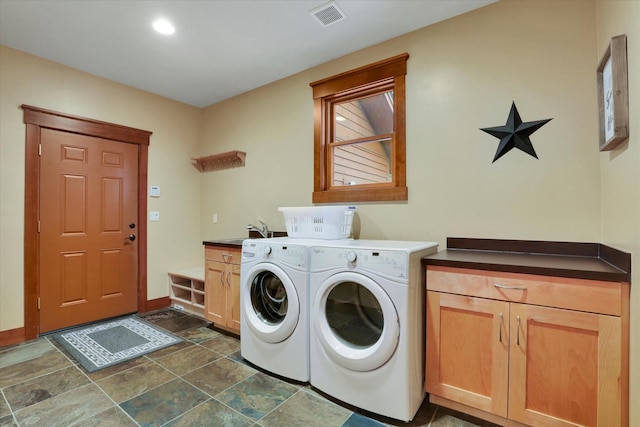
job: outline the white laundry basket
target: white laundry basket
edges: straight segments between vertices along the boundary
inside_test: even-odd
[[[279,211],[283,213],[287,233],[289,237],[325,239],[340,239],[349,238],[351,234],[353,219],[356,208],[355,206],[315,206],[313,207],[280,207]]]

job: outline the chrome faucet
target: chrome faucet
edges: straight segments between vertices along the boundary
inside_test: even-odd
[[[256,231],[264,238],[268,238],[269,236],[269,230],[267,224],[261,220],[258,221],[262,224],[262,228],[259,228],[252,224],[249,224],[246,228],[251,231]]]

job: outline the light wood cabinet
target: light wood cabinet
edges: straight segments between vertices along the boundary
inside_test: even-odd
[[[560,426],[623,426],[628,424],[628,321],[629,289],[627,283],[553,277],[447,267],[428,265],[426,274],[427,296],[426,353],[425,388],[432,402],[480,417],[501,425]]]
[[[240,272],[241,252],[240,248],[206,246],[205,251],[205,317],[218,326],[238,334],[240,333]]]

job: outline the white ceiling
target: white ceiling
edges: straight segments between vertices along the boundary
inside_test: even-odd
[[[0,0],[0,44],[121,83],[199,107],[212,104],[372,45],[486,5],[496,0],[337,0],[337,4],[347,18],[325,27],[318,22],[310,11],[325,4],[326,0],[177,0],[169,1],[135,0]],[[171,36],[163,36],[153,30],[151,24],[157,17],[164,17],[173,22],[177,32]]]

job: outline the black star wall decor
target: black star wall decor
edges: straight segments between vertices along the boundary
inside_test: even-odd
[[[494,162],[512,149],[517,148],[529,154],[537,159],[537,157],[529,136],[552,119],[541,120],[523,123],[514,102],[513,101],[507,122],[504,126],[501,126],[479,129],[495,137],[501,139],[493,161]]]

